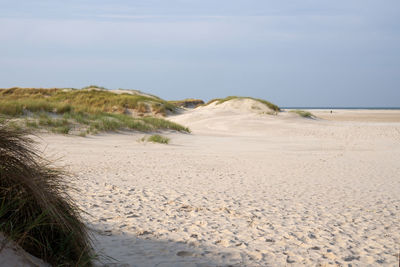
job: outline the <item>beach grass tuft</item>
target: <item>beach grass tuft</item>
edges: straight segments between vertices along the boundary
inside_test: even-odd
[[[205,104],[203,100],[199,99],[195,99],[190,98],[182,100],[167,101],[170,103],[176,106],[180,107],[193,108],[204,105]]]
[[[168,137],[160,136],[162,135],[154,134],[156,135],[151,135],[151,136],[147,138],[147,141],[155,143],[166,144],[168,144],[170,140]]]
[[[302,110],[292,110],[289,112],[295,113],[302,117],[307,118],[315,118],[315,116],[310,112]]]
[[[19,245],[27,252],[55,266],[91,266],[94,255],[87,229],[80,216],[79,210],[67,193],[70,187],[66,180],[67,176],[65,172],[55,167],[48,161],[42,158],[33,148],[33,140],[27,136],[29,132],[12,128],[6,120],[0,124],[0,231]]]

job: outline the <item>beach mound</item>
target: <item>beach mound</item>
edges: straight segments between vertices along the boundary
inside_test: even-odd
[[[273,115],[280,111],[279,107],[265,100],[247,97],[228,97],[223,99],[214,99],[207,103],[207,105],[199,107],[204,110],[208,110],[218,112],[223,111],[221,112],[245,113],[268,114]]]
[[[179,115],[169,117],[169,120],[187,125],[189,125],[191,129],[198,133],[217,133],[233,135],[241,134],[262,135],[269,127],[265,125],[279,117],[286,117],[281,114],[279,107],[265,100],[247,97],[228,97],[223,99],[215,99],[209,102],[205,105],[200,106],[192,110],[188,110]]]

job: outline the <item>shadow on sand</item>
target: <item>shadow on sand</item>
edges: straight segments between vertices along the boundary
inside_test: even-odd
[[[145,233],[140,236],[124,233],[114,233],[111,231],[96,231],[93,234],[96,252],[100,254],[100,259],[95,266],[112,267],[116,266],[127,267],[135,266],[136,267],[149,266],[166,267],[172,266],[177,267],[181,266],[212,267],[219,266],[223,267],[232,266],[246,266],[245,260],[237,250],[227,248],[217,250],[189,242],[180,242],[164,240],[157,240],[149,233]]]

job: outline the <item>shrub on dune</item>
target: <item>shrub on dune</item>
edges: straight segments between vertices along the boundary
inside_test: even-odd
[[[65,174],[60,170],[51,166],[49,162],[38,155],[32,147],[32,141],[25,132],[8,127],[4,121],[0,126],[0,231],[16,242],[26,251],[56,266],[90,266],[94,255],[86,228],[80,217],[78,209],[66,192],[69,186],[63,182]]]

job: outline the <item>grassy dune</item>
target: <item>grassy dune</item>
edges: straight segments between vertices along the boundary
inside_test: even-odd
[[[0,231],[19,245],[26,251],[39,258],[43,259],[54,266],[91,266],[94,255],[86,228],[80,217],[79,210],[66,193],[68,185],[63,179],[67,176],[62,171],[51,166],[50,162],[40,157],[32,148],[32,140],[26,136],[27,132],[18,131],[9,127],[4,122],[0,124]]]
[[[280,108],[276,105],[268,101],[261,99],[249,97],[227,96],[229,97],[223,98],[219,98],[210,100],[206,105],[208,105],[214,102],[218,102],[215,104],[221,104],[227,101],[235,99],[251,99],[259,102],[265,105],[274,111],[279,112],[280,110]]]
[[[164,130],[168,129],[185,132],[189,132],[189,129],[183,126],[158,117],[154,117],[154,115],[165,115],[167,111],[172,112],[176,111],[176,106],[161,99],[153,96],[135,95],[126,93],[118,94],[97,88],[91,87],[91,89],[42,89],[20,88],[0,89],[0,114],[9,118],[14,118],[14,127],[24,127],[36,129],[45,129],[52,132],[65,134],[74,133],[83,136],[89,133],[96,133],[102,131],[113,131],[126,129],[144,131]],[[139,115],[135,117],[131,115],[132,111]]]
[[[295,113],[302,117],[307,118],[315,118],[315,116],[310,112],[302,110],[292,110],[289,112]]]
[[[59,113],[63,113],[72,109],[76,112],[99,113],[104,112],[125,113],[130,109],[134,110],[140,113],[152,113],[165,115],[167,111],[175,112],[176,106],[159,98],[141,95],[121,94],[116,94],[110,91],[101,89],[97,87],[92,87],[88,89],[79,90],[75,89],[43,89],[21,88],[0,89],[0,112],[4,114],[15,115],[22,115],[24,108],[31,111],[37,111],[39,110]]]

